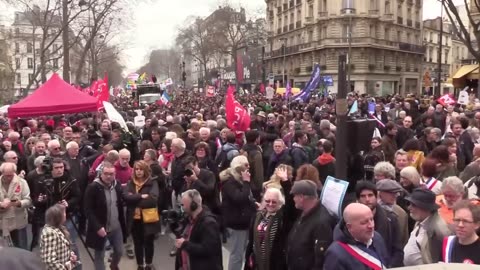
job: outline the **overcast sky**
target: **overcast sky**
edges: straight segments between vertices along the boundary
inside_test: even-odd
[[[134,21],[132,23],[130,28],[119,37],[123,40],[127,40],[127,48],[123,54],[123,61],[126,66],[125,72],[130,72],[134,71],[146,62],[146,58],[152,49],[169,48],[173,43],[176,31],[185,21],[190,15],[203,16],[208,16],[223,1],[217,0],[149,0],[132,9]],[[249,11],[257,12],[261,10],[265,10],[265,0],[230,0],[230,3],[239,6],[240,4]],[[424,19],[433,18],[440,15],[440,3],[436,0],[424,0]],[[464,2],[462,0],[458,0],[460,4]],[[13,16],[13,12],[9,12],[11,16]],[[2,12],[0,7],[0,16]]]

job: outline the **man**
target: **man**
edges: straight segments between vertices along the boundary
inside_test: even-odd
[[[399,232],[399,238],[400,244],[403,248],[405,246],[408,240],[409,235],[408,226],[408,215],[401,207],[396,204],[397,198],[403,190],[402,186],[398,182],[394,180],[388,179],[384,179],[377,182],[376,185],[378,193],[378,204],[384,209],[388,212],[393,213],[396,217],[398,224]]]
[[[465,183],[472,178],[476,176],[480,175],[480,144],[476,144],[474,147],[473,152],[473,159],[471,163],[466,166],[464,170],[460,173],[459,178]]]
[[[172,196],[172,205],[176,210],[179,206],[179,197],[181,193],[181,190],[185,183],[185,178],[184,180],[185,172],[186,159],[190,155],[186,153],[186,145],[184,141],[180,138],[176,138],[172,140],[171,149],[175,157],[174,158],[171,167],[171,175],[173,191]]]
[[[48,145],[48,144],[52,139],[50,134],[48,133],[43,133],[42,135],[41,133],[40,140],[42,141],[46,144],[44,145]]]
[[[126,185],[130,179],[131,179],[133,170],[131,166],[129,164],[131,157],[130,151],[124,148],[119,151],[119,159],[114,165],[116,173],[116,180],[122,185]]]
[[[374,167],[374,179],[375,181],[379,181],[385,179],[395,179],[396,177],[395,167],[389,162],[387,161],[379,161]]]
[[[222,129],[221,137],[222,141],[225,141],[225,144],[222,145],[218,151],[218,153],[215,159],[215,163],[218,167],[219,171],[222,171],[228,168],[233,158],[239,155],[239,151],[238,146],[234,143],[236,143],[236,138],[235,133],[228,130],[224,132]]]
[[[351,203],[344,209],[343,218],[335,229],[335,240],[326,252],[325,259],[325,265],[324,270],[357,270],[384,269],[390,266],[388,253],[385,246],[385,243],[379,233],[375,232],[374,228],[375,224],[374,220],[374,216],[371,210],[368,206],[358,203]]]
[[[374,215],[375,231],[380,234],[385,242],[387,251],[390,259],[390,267],[399,267],[403,266],[403,252],[400,240],[400,230],[396,216],[391,212],[385,211],[382,207],[378,207],[377,196],[377,189],[374,183],[366,181],[358,181],[356,187],[356,194],[357,202],[361,203],[369,207]]]
[[[25,143],[31,136],[32,132],[30,128],[31,127],[23,127],[21,133],[22,133],[21,140],[24,145]]]
[[[403,120],[402,124],[404,125],[398,128],[398,132],[396,138],[397,145],[400,149],[401,148],[403,147],[406,141],[414,137],[415,136],[415,132],[411,128],[413,123],[412,118],[411,116],[406,116]]]
[[[79,157],[81,160],[86,159],[88,159],[93,156],[98,155],[98,152],[90,145],[82,140],[82,136],[80,132],[73,132],[71,140],[76,142],[79,146]]]
[[[262,151],[259,146],[260,142],[260,135],[259,131],[255,130],[250,130],[245,133],[246,143],[241,150],[246,153],[249,164],[249,169],[251,177],[251,186],[254,197],[258,202],[260,199],[262,189],[264,180],[264,175],[263,160]]]
[[[333,143],[328,140],[324,140],[322,144],[323,153],[319,156],[313,161],[313,166],[318,170],[319,174],[320,181],[323,183],[325,182],[327,177],[330,176],[335,175],[335,159],[332,154],[334,150],[333,147]]]
[[[385,160],[391,163],[394,163],[394,156],[397,150],[397,146],[396,138],[398,130],[396,124],[392,122],[388,122],[385,126],[385,130],[386,130],[385,134],[382,139],[382,146],[385,156]]]
[[[17,132],[10,132],[8,135],[8,136],[7,140],[11,142],[12,146],[12,151],[14,151],[19,155],[23,156],[25,152],[25,150],[24,146],[20,140],[20,134]]]
[[[217,152],[217,145],[215,141],[216,140],[211,140],[210,136],[211,132],[211,129],[207,127],[201,127],[199,131],[200,136],[200,140],[208,144],[210,149],[210,157],[213,161],[214,160]]]
[[[46,146],[44,142],[40,140],[38,141],[37,141],[34,147],[34,153],[28,157],[27,162],[27,168],[28,172],[33,171],[31,170],[35,169],[34,162],[35,159],[40,156],[45,156],[46,154]]]
[[[195,270],[219,270],[223,269],[222,258],[222,249],[219,226],[214,216],[208,210],[203,208],[202,203],[202,198],[199,192],[193,188],[182,193],[181,199],[184,211],[188,218],[188,224],[185,229],[183,237],[175,240],[175,245],[178,249],[176,261],[176,269]]]
[[[404,266],[412,266],[425,264],[436,263],[441,260],[443,238],[451,234],[451,232],[444,220],[438,215],[438,206],[435,202],[435,195],[431,190],[417,188],[405,199],[410,202],[408,209],[410,211],[410,215],[416,222],[415,228],[411,233],[407,244],[404,248]]]
[[[186,170],[190,170],[188,174],[185,175],[185,184],[183,190],[188,190],[192,189],[197,190],[200,194],[202,198],[203,202],[208,208],[211,212],[218,214],[219,201],[218,192],[216,185],[216,177],[211,171],[207,169],[203,169],[199,168],[198,160],[191,156],[186,159]]]
[[[468,195],[465,191],[464,185],[461,179],[455,176],[451,176],[446,178],[442,181],[441,194],[436,196],[436,202],[439,207],[438,212],[439,215],[448,225],[453,226],[453,221],[454,211],[453,211],[455,204],[463,199],[467,199]]]
[[[295,181],[290,193],[294,196],[295,207],[302,212],[295,222],[288,236],[286,251],[288,269],[303,270],[320,270],[324,268],[325,252],[332,242],[333,238],[333,228],[336,222],[319,200],[317,190],[317,185],[312,181],[306,180]]]
[[[424,152],[425,156],[427,156],[437,145],[437,140],[438,140],[436,132],[433,132],[433,128],[432,127],[428,127],[423,130],[423,135],[418,141],[420,148],[420,150]]]
[[[398,102],[395,102],[394,108],[390,109],[388,113],[388,117],[390,120],[391,121],[395,122],[399,117],[400,111],[402,111],[402,107],[401,109],[402,103]]]
[[[90,183],[87,188],[85,194],[86,199],[84,205],[88,223],[86,238],[86,245],[95,250],[95,257],[94,264],[96,270],[104,270],[105,245],[107,240],[113,248],[113,254],[110,266],[110,270],[119,270],[118,266],[122,256],[123,250],[123,241],[125,229],[125,222],[122,201],[122,189],[120,184],[115,179],[115,168],[112,164],[105,162],[101,172],[100,177],[95,179],[94,182]]]
[[[53,140],[49,141],[47,145],[49,154],[48,155],[53,158],[62,158],[63,154],[61,150],[62,150],[61,146],[59,141],[55,139],[56,140]]]
[[[305,147],[308,143],[308,136],[304,132],[297,130],[294,135],[294,142],[290,151],[291,156],[292,156],[293,163],[292,165],[295,172],[301,165],[309,163],[309,159]]]
[[[0,173],[2,174],[0,177],[0,219],[2,222],[2,226],[7,226],[14,246],[23,249],[28,249],[27,236],[27,208],[31,206],[30,190],[26,181],[17,175],[16,174],[17,169],[15,164],[10,162],[4,162],[0,167]]]
[[[441,134],[444,134],[445,133],[446,125],[446,114],[442,105],[441,104],[437,104],[435,108],[435,112],[433,114],[433,122],[434,126],[440,128],[441,132]]]
[[[273,143],[273,153],[272,153],[268,162],[268,165],[266,170],[265,179],[269,179],[273,174],[275,170],[280,164],[291,165],[293,161],[287,148],[283,140],[284,139],[276,139]]]
[[[14,151],[7,151],[3,156],[4,162],[9,162],[15,164],[17,167],[17,172],[20,177],[23,178],[25,177],[26,173],[20,166],[19,168],[19,158],[18,154]]]
[[[471,134],[466,130],[469,126],[469,122],[468,119],[464,117],[457,118],[461,126],[461,134],[457,138],[457,168],[459,171],[463,171],[467,165],[471,163],[473,159],[473,154],[474,144]]]
[[[60,143],[62,147],[62,149],[66,150],[66,144],[72,140],[73,132],[72,127],[66,126],[68,127],[64,127],[62,132],[63,134],[62,138],[59,139]]]

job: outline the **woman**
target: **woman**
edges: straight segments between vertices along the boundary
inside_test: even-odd
[[[36,137],[31,137],[27,139],[25,143],[25,156],[28,157],[33,154],[35,145],[38,140]]]
[[[157,182],[159,188],[158,205],[159,209],[162,210],[169,208],[166,204],[168,200],[164,200],[165,198],[169,198],[171,197],[167,197],[166,190],[166,182],[165,177],[162,171],[162,169],[158,163],[157,158],[157,153],[155,150],[151,149],[147,149],[144,156],[144,161],[150,166],[151,172],[151,178]]]
[[[442,145],[446,146],[448,148],[449,158],[449,162],[455,167],[453,168],[458,168],[459,164],[458,165],[459,161],[457,158],[457,143],[456,139],[451,137],[448,137],[444,139],[441,144]]]
[[[422,164],[425,158],[425,157],[424,153],[420,150],[420,145],[418,140],[413,138],[406,141],[403,146],[403,150],[408,153],[407,154],[407,158],[409,166],[415,167],[419,172]]]
[[[464,200],[457,203],[454,208],[454,216],[453,221],[454,225],[455,235],[444,238],[443,251],[443,261],[446,263],[480,264],[480,256],[478,256],[480,249],[480,239],[478,233],[480,226],[480,205],[478,201],[472,201]]]
[[[165,175],[170,175],[172,162],[173,162],[174,156],[173,152],[171,150],[171,144],[172,140],[167,139],[163,141],[159,154],[158,162],[162,170]]]
[[[426,158],[422,164],[421,170],[422,172],[422,185],[425,185],[426,188],[430,190],[437,195],[441,194],[442,181],[439,181],[439,180],[435,178],[437,166],[437,163],[435,159],[430,158]]]
[[[371,181],[375,180],[374,179],[374,168],[377,163],[383,161],[385,161],[385,157],[384,153],[382,149],[382,141],[380,137],[374,137],[371,141],[371,149],[364,157],[364,161],[365,179]]]
[[[420,187],[421,180],[421,176],[415,168],[411,166],[407,166],[400,171],[400,183],[404,190],[397,199],[397,204],[403,209],[407,212],[409,203],[405,198],[410,195],[411,192],[418,187]],[[415,225],[415,221],[409,216],[408,223],[409,232],[412,231]]]
[[[280,173],[285,178],[282,178],[282,185],[287,194],[289,202],[286,204],[284,194],[277,188],[268,188],[263,196],[262,203],[254,218],[249,231],[249,240],[245,255],[246,257],[245,270],[257,269],[258,270],[282,270],[287,269],[285,261],[285,248],[286,240],[294,219],[291,213],[295,211],[293,198],[290,194],[291,183],[288,179],[286,170],[282,169]]]
[[[148,140],[143,140],[140,144],[140,145],[139,151],[140,157],[144,157],[145,153],[146,150],[149,149],[155,149],[155,148],[152,142]]]
[[[199,167],[203,169],[207,169],[214,173],[214,175],[218,175],[218,166],[216,166],[214,161],[209,157],[211,157],[210,152],[210,148],[208,144],[204,142],[201,142],[196,144],[194,150],[195,156],[198,161],[199,165]]]
[[[447,146],[441,145],[434,148],[428,157],[435,159],[437,162],[437,166],[436,179],[442,181],[447,177],[452,176],[456,176],[457,172],[455,164],[456,157],[457,156],[453,157]]]
[[[263,191],[265,192],[267,189],[272,188],[276,188],[280,189],[285,195],[285,193],[282,189],[281,182],[281,178],[282,172],[286,170],[288,180],[292,180],[293,176],[293,167],[289,165],[284,164],[280,164],[275,170],[273,175],[272,175],[268,181],[263,183]]]
[[[137,270],[149,270],[154,269],[152,264],[154,251],[154,234],[158,233],[161,229],[159,221],[158,205],[159,189],[157,182],[152,180],[150,176],[151,172],[150,166],[144,161],[137,161],[134,165],[132,179],[127,185],[125,196],[124,194],[127,207],[127,228],[133,237],[135,255],[138,267]]]
[[[77,259],[72,250],[71,245],[70,236],[67,229],[64,225],[66,221],[66,210],[64,206],[60,204],[55,204],[46,211],[45,218],[46,224],[42,231],[40,239],[40,255],[43,262],[46,266],[48,270],[56,270],[63,269],[67,270],[74,269],[77,263]]]
[[[299,167],[296,172],[296,181],[301,180],[310,180],[316,183],[317,185],[318,190],[318,194],[320,194],[321,188],[322,190],[323,185],[319,178],[319,174],[317,168],[310,164],[304,164]]]

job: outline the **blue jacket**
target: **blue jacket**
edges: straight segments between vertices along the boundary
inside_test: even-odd
[[[327,250],[325,255],[324,270],[369,270],[371,269],[349,254],[339,243],[340,242],[356,246],[376,258],[379,259],[386,268],[390,266],[390,260],[383,238],[375,231],[372,244],[367,248],[365,245],[354,240],[346,228],[344,221],[343,220],[335,227],[334,234],[334,241]]]

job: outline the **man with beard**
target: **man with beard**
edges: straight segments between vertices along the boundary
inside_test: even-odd
[[[369,207],[359,203],[351,203],[344,209],[343,218],[335,228],[334,241],[327,249],[325,256],[324,270],[351,270],[384,269],[390,266],[388,253],[386,249],[384,239],[374,230],[375,224],[374,219],[374,215]]]
[[[385,242],[389,257],[390,257],[391,267],[399,267],[403,266],[403,252],[401,242],[399,237],[400,233],[397,218],[392,212],[388,212],[381,207],[378,207],[377,198],[377,187],[373,182],[365,181],[359,181],[356,186],[356,193],[357,201],[369,207],[374,215],[375,231],[379,233],[383,238]]]

